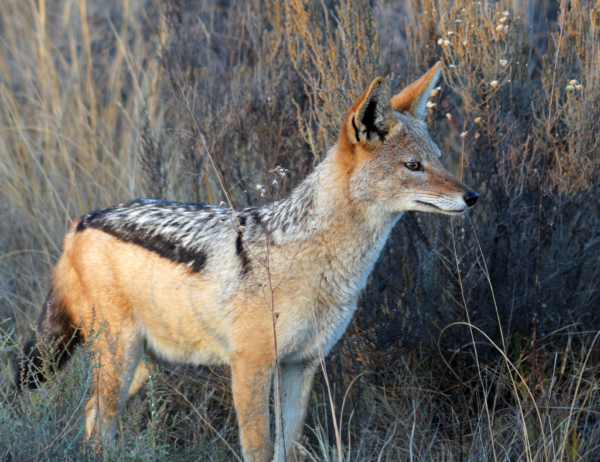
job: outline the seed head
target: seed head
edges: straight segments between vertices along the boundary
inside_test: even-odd
[[[497,88],[498,86],[498,81],[496,80],[494,80],[490,82],[490,84],[493,88]]]
[[[503,24],[507,21],[508,18],[507,17],[503,17],[499,19],[499,22]]]
[[[460,137],[464,139],[465,138],[466,138],[468,133],[467,131],[463,131],[460,135]]]
[[[446,113],[446,117],[448,120],[452,120],[452,115],[450,113]]]
[[[573,86],[576,86],[578,83],[578,81],[574,79],[573,79],[569,81],[569,84]]]
[[[277,167],[269,172],[274,173],[278,175],[282,178],[284,178],[289,171],[289,170],[280,166],[277,166]]]
[[[566,88],[567,93],[570,93],[574,91],[575,87],[572,85],[567,85]]]
[[[438,90],[437,89],[433,89],[431,92],[430,96],[432,97],[436,97],[438,93]]]
[[[507,67],[505,66],[509,63],[508,62],[507,60],[500,60],[499,63],[502,67]]]
[[[474,136],[476,140],[477,139],[481,136],[480,135],[477,131]]]
[[[429,109],[433,109],[436,105],[436,104],[430,101],[429,101],[426,103],[426,107]]]
[[[474,120],[474,121],[476,124],[480,124],[481,123],[481,119],[480,117],[476,117]]]
[[[579,91],[581,91],[583,88],[584,87],[580,84],[578,84],[574,87]]]
[[[276,319],[279,317],[280,313],[280,311],[279,310],[275,310],[274,309],[273,314]]]
[[[504,25],[500,24],[496,27],[496,31],[499,32],[503,32],[504,30]]]
[[[451,42],[447,39],[443,40],[443,45],[444,47],[448,47],[449,46]]]
[[[442,45],[444,40],[442,39],[444,38],[439,38],[437,42],[437,44],[441,46]]]

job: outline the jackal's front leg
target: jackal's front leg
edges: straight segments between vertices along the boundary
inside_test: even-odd
[[[232,358],[231,363],[233,375],[233,396],[238,419],[243,454],[245,462],[266,462],[271,460],[272,450],[269,421],[269,398],[272,364],[258,361],[253,358],[245,355]]]
[[[318,362],[312,362],[305,363],[280,363],[279,388],[275,387],[274,394],[277,441],[275,450],[276,454],[275,462],[294,462],[305,459],[299,456],[299,445],[302,441],[303,428],[314,375]],[[280,427],[283,421],[283,435]],[[278,392],[281,396],[278,400]]]

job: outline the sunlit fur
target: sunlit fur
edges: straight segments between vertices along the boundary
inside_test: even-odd
[[[77,219],[64,241],[64,251],[54,271],[53,292],[40,319],[41,334],[57,339],[63,330],[81,322],[81,337],[85,340],[93,321],[104,326],[93,346],[100,354],[100,364],[87,412],[87,429],[89,437],[113,438],[117,418],[128,395],[138,390],[148,375],[142,355],[173,362],[230,365],[233,373],[233,391],[244,458],[248,461],[266,461],[274,457],[269,429],[269,399],[276,356],[279,362],[284,439],[277,418],[275,456],[278,461],[299,459],[296,442],[300,442],[313,374],[320,361],[343,334],[357,306],[357,300],[391,230],[404,210],[417,210],[456,214],[468,209],[464,196],[476,194],[445,170],[439,159],[439,151],[428,134],[420,112],[439,74],[439,64],[407,92],[395,96],[393,105],[404,110],[394,112],[388,87],[382,79],[376,79],[346,114],[337,143],[318,166],[286,199],[258,207],[233,210],[201,204],[184,204],[146,199],[134,200]],[[37,352],[34,338],[26,348],[26,354],[35,363]],[[273,309],[280,313],[276,323],[277,351],[274,346]],[[406,162],[420,162],[420,171],[407,169]]]

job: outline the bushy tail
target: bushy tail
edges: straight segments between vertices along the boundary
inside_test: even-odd
[[[70,358],[75,347],[83,340],[81,330],[77,327],[79,320],[74,318],[72,309],[64,300],[57,289],[51,286],[44,303],[42,311],[38,319],[35,330],[30,336],[24,347],[23,356],[20,360],[15,382],[19,391],[26,388],[34,389],[47,380],[47,373],[61,369]]]

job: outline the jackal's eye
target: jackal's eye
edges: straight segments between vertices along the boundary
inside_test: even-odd
[[[404,165],[410,170],[416,171],[421,170],[421,164],[418,162],[408,162]]]

